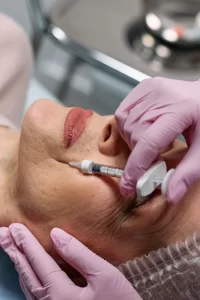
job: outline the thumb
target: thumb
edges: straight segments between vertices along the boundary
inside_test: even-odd
[[[90,277],[97,275],[105,270],[106,267],[110,266],[108,262],[101,258],[91,251],[85,246],[75,238],[70,235],[64,231],[58,228],[54,228],[51,232],[51,237],[53,241],[55,246],[62,257],[67,262],[78,271],[89,281]]]
[[[188,190],[196,181],[200,179],[199,157],[199,151],[198,149],[200,142],[196,140],[191,146],[183,159],[179,164],[175,170],[169,182],[169,184],[167,188],[167,196],[168,202],[174,204],[178,203]]]

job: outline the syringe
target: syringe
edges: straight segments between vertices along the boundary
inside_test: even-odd
[[[145,197],[151,194],[160,186],[163,195],[166,195],[167,185],[171,176],[174,171],[174,168],[167,171],[167,167],[165,161],[159,161],[151,166],[137,182],[136,187],[137,195],[140,197]],[[68,162],[69,165],[76,168],[80,170],[86,174],[92,174],[103,175],[120,178],[125,170],[113,167],[96,163],[90,160],[84,160],[80,162]]]
[[[88,174],[94,174],[105,175],[113,177],[119,177],[119,179],[122,175],[124,170],[122,169],[109,166],[96,163],[90,160],[84,160],[80,162],[70,162],[69,165],[73,167],[75,167],[81,170],[83,173]]]

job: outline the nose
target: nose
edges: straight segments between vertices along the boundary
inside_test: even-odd
[[[122,140],[118,131],[115,119],[114,120],[114,117],[110,119],[109,120],[103,129],[102,139],[99,142],[99,151],[103,154],[109,156],[116,156],[119,154],[122,144]]]

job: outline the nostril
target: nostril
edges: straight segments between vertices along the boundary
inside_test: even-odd
[[[113,119],[109,121],[104,128],[101,136],[99,142],[99,149],[101,153],[106,155],[107,156],[116,156],[120,153],[122,144],[121,142],[122,140],[118,131],[115,120]]]
[[[110,137],[111,136],[112,128],[111,124],[107,124],[109,125],[105,128],[104,137],[104,142],[106,142]]]

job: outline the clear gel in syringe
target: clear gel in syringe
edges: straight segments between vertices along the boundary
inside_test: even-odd
[[[124,170],[122,169],[112,167],[96,163],[90,160],[84,160],[80,162],[70,162],[69,165],[76,168],[80,169],[83,173],[88,174],[94,174],[105,175],[113,177],[118,177],[119,179],[122,175]]]

